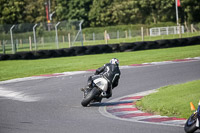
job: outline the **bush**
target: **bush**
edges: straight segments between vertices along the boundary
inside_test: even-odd
[[[124,31],[131,29],[129,30],[140,30],[142,26],[143,27],[145,28],[160,27],[172,26],[176,25],[175,23],[171,22],[159,22],[161,23],[153,24],[137,24],[121,25],[112,26],[102,27],[96,27],[84,28],[83,31],[84,34],[89,34],[96,33],[94,34],[100,33],[104,33],[104,32],[106,29],[109,34],[109,32]]]

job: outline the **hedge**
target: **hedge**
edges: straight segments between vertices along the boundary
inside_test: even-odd
[[[27,52],[18,52],[15,54],[1,54],[0,56],[0,60],[23,60],[40,59],[58,57],[65,57],[83,55],[95,54],[110,53],[118,52],[135,51],[142,50],[155,49],[164,48],[177,47],[195,45],[200,44],[200,36],[195,36],[197,37],[186,38],[176,39],[164,40],[148,41],[138,42],[126,43],[112,44],[108,45],[102,44],[103,45],[86,46],[74,47],[61,49],[51,50],[43,50]]]
[[[147,28],[158,27],[163,27],[172,26],[176,25],[176,23],[170,22],[159,22],[161,23],[153,24],[137,24],[121,25],[112,26],[100,27],[91,27],[85,28],[83,29],[83,33],[87,34],[91,34],[93,33],[97,34],[100,33],[104,33],[105,30],[107,30],[107,32],[125,31],[129,29],[132,30],[141,30],[141,27]]]

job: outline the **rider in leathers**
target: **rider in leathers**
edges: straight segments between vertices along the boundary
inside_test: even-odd
[[[110,63],[105,64],[105,65],[97,69],[94,76],[92,76],[93,81],[94,80],[101,77],[102,79],[102,77],[106,79],[108,83],[108,87],[107,90],[104,95],[104,97],[109,98],[112,96],[112,89],[116,87],[117,85],[118,87],[118,84],[121,73],[119,69],[119,60],[115,58],[114,58],[110,60]]]

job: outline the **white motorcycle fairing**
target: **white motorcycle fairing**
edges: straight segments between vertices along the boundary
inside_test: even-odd
[[[108,87],[108,81],[106,79],[102,78],[98,78],[93,81],[96,85],[98,87],[105,92],[107,91]]]

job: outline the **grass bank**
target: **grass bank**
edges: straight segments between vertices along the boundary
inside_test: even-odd
[[[171,85],[158,89],[158,92],[151,94],[145,97],[140,101],[137,102],[136,105],[137,106],[143,110],[149,112],[153,112],[154,114],[158,114],[166,116],[174,116],[180,118],[187,118],[191,115],[192,111],[190,109],[190,102],[193,102],[197,110],[198,101],[200,100],[200,80],[198,80],[196,81],[188,82],[183,84],[173,85]]]
[[[119,59],[120,61],[120,65],[126,65],[143,63],[150,62],[164,61],[168,60],[181,59],[189,57],[195,57],[200,56],[200,45],[197,45],[193,46],[182,47],[172,48],[160,49],[152,50],[148,50],[132,52],[113,53],[109,54],[88,55],[82,56],[69,57],[55,58],[46,59],[34,60],[18,60],[4,61],[0,61],[0,81],[11,79],[24,77],[43,74],[57,73],[61,72],[74,71],[82,70],[95,69],[99,67],[108,62],[111,58],[115,57]]]

